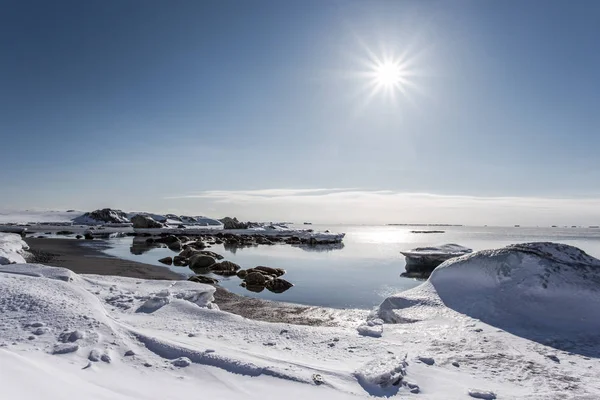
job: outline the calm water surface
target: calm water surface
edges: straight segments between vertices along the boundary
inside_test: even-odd
[[[455,243],[479,250],[503,247],[508,244],[535,241],[554,241],[578,247],[595,257],[600,259],[600,229],[568,228],[524,228],[474,227],[443,227],[315,225],[309,227],[317,231],[327,230],[347,233],[341,248],[295,247],[288,245],[261,246],[232,249],[226,249],[221,245],[215,245],[208,249],[223,255],[225,259],[237,263],[244,269],[262,265],[286,269],[285,279],[296,285],[285,293],[275,294],[265,290],[260,293],[251,292],[239,286],[241,280],[235,276],[229,277],[213,276],[219,279],[221,285],[235,293],[253,297],[312,305],[326,306],[340,308],[373,308],[387,296],[421,284],[418,280],[400,277],[405,265],[404,258],[399,251],[421,246]],[[116,257],[162,266],[157,259],[178,254],[166,248],[153,249],[141,255],[132,254],[130,250],[133,237],[110,239],[111,248],[104,251]],[[410,230],[439,230],[445,230],[444,234],[414,234]],[[194,274],[186,267],[168,267],[173,271],[185,275]]]

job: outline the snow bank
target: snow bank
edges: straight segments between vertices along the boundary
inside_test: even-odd
[[[598,312],[600,308],[600,261],[571,246],[553,243],[527,243],[513,245],[497,250],[487,250],[449,260],[436,268],[426,283],[412,290],[388,298],[379,307],[375,314],[387,322],[400,322],[423,315],[426,308],[444,305],[456,311],[517,334],[534,339],[541,337],[568,337],[574,335],[600,338],[600,320]]]
[[[457,313],[449,318],[386,326],[382,337],[364,336],[355,329],[361,322],[349,311],[337,327],[317,327],[255,321],[221,311],[213,303],[214,287],[186,281],[155,281],[109,276],[79,275],[65,269],[29,264],[0,265],[0,378],[3,396],[12,399],[106,399],[133,400],[155,398],[187,398],[192,393],[201,393],[203,397],[228,400],[277,398],[327,400],[367,398],[394,395],[411,396],[416,393],[429,400],[454,399],[493,392],[500,398],[557,399],[598,398],[600,391],[595,384],[600,378],[599,360],[558,353],[551,359],[544,347],[491,328]],[[313,313],[326,314],[329,310],[316,308]],[[567,359],[561,364],[554,359]]]
[[[29,248],[27,244],[22,240],[20,235],[11,233],[0,233],[0,265],[10,264],[15,263],[25,263],[24,254],[25,256],[25,251]]]
[[[17,224],[40,223],[71,223],[73,219],[84,214],[84,212],[72,210],[66,211],[35,211],[25,210],[27,211],[22,211],[0,212],[0,224],[16,223]]]

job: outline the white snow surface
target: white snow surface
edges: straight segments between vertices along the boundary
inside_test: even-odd
[[[397,316],[405,323],[387,324],[372,318],[367,322],[348,311],[335,327],[316,327],[254,321],[221,311],[212,303],[214,287],[186,281],[150,281],[130,278],[77,274],[65,269],[33,264],[0,265],[0,389],[4,399],[180,399],[201,393],[202,398],[235,399],[353,399],[374,396],[393,396],[429,399],[467,399],[475,394],[494,393],[498,399],[595,399],[600,397],[600,366],[597,347],[586,349],[574,348],[567,352],[509,333],[446,307],[446,295],[437,295],[436,288],[445,285],[439,276],[405,294],[404,307]],[[378,329],[377,335],[361,334],[357,329],[360,325]],[[460,275],[460,267],[450,268],[449,263],[439,271]],[[594,262],[573,253],[570,261]],[[320,315],[334,314],[332,310],[315,308],[314,312]]]
[[[0,265],[16,263],[25,263],[24,255],[26,254],[25,251],[30,247],[22,240],[20,235],[12,233],[0,233]]]
[[[44,211],[27,210],[23,211],[10,211],[0,212],[0,224],[16,223],[18,224],[39,223],[71,223],[73,219],[84,214],[84,211],[73,211],[69,212],[65,211]]]

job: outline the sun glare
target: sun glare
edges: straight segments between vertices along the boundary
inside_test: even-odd
[[[385,62],[376,66],[375,71],[375,78],[378,84],[386,87],[395,86],[401,83],[402,77],[402,72],[399,65],[393,62]]]

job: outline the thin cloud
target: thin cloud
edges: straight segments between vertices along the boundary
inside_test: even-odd
[[[572,225],[600,225],[600,198],[561,198],[446,195],[423,193],[407,193],[389,190],[368,190],[351,188],[269,189],[228,191],[224,190],[207,191],[167,198],[171,201],[176,200],[182,208],[198,210],[209,210],[220,215],[235,215],[244,219],[261,220],[309,220],[315,222],[338,223],[403,223],[407,222],[510,225],[514,224],[531,225]]]

